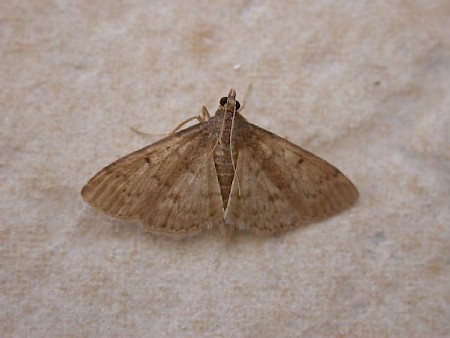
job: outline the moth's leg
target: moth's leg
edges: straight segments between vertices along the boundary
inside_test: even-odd
[[[170,133],[175,133],[179,130],[186,124],[196,119],[200,122],[200,123],[205,122],[210,119],[210,115],[206,107],[204,106],[203,105],[201,115],[194,116],[186,119],[184,120],[176,126],[176,128]]]
[[[149,133],[143,132],[133,127],[130,127],[131,130],[136,133],[140,135],[147,136],[163,135],[167,134],[171,134],[175,133],[179,130],[186,124],[196,119],[197,119],[200,123],[205,122],[210,119],[210,115],[206,107],[204,106],[203,105],[201,115],[194,116],[186,119],[176,126],[176,127],[173,131],[164,133]]]
[[[202,114],[201,118],[204,120],[199,122],[204,122],[208,121],[211,117],[208,110],[204,105],[202,108]]]
[[[132,131],[139,135],[146,136],[158,136],[165,135],[169,134],[169,132],[161,133],[150,133],[141,131],[133,127],[129,127]]]

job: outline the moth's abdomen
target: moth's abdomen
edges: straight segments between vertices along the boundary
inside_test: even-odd
[[[215,150],[214,155],[214,161],[218,180],[220,187],[224,210],[226,210],[228,202],[232,184],[234,177],[234,168],[233,163],[231,157],[230,145],[226,143],[218,144]]]

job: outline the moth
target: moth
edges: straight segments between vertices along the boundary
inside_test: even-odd
[[[236,91],[231,89],[227,97],[222,97],[215,114],[212,118],[204,107],[202,115],[196,117],[200,123],[176,132],[161,140],[126,156],[107,166],[90,179],[81,192],[83,199],[93,207],[106,214],[121,219],[139,219],[149,232],[183,237],[196,235],[206,229],[218,228],[225,239],[229,242],[236,230],[248,230],[259,235],[275,234],[327,218],[340,212],[354,204],[358,197],[358,191],[349,179],[335,167],[311,153],[272,133],[248,122],[240,113],[240,104],[236,99]]]

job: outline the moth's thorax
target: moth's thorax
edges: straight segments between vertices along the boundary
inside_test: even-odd
[[[238,113],[233,110],[235,109],[226,109],[225,107],[221,106],[220,105],[216,111],[215,116],[220,117],[224,117],[227,119],[232,119],[233,115]]]

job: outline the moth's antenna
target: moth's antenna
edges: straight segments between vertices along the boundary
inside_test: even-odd
[[[234,159],[232,143],[234,127],[235,123],[235,117],[237,112],[236,105],[235,103],[232,119],[230,134],[230,145],[229,143],[230,149],[231,159],[234,171],[234,177],[237,181],[238,187],[238,195],[241,196],[241,189],[239,179],[237,172],[237,167]]]
[[[239,112],[241,112],[244,108],[246,104],[248,98],[249,98],[252,88],[252,84],[251,82],[248,86],[244,96],[243,102],[241,106],[240,107]]]

